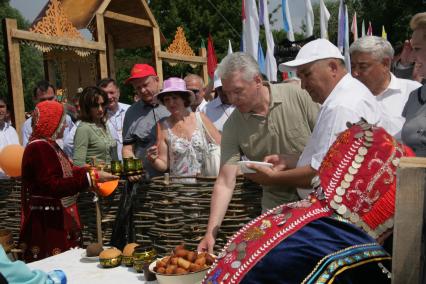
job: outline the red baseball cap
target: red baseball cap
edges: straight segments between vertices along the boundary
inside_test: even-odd
[[[157,76],[157,75],[153,67],[147,64],[135,64],[132,69],[130,77],[125,81],[125,84],[128,84],[132,79],[143,78],[149,76]]]

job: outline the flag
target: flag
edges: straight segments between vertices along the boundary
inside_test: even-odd
[[[367,36],[372,36],[373,35],[372,24],[371,26],[371,21],[369,21],[369,24],[367,32]]]
[[[356,12],[354,12],[354,14],[351,27],[351,33],[352,31],[354,41],[356,41],[358,39],[358,35],[357,24]]]
[[[274,48],[275,46],[273,37],[272,32],[270,28],[269,16],[267,0],[260,0],[259,4],[261,8],[260,9],[263,13],[263,23],[265,30],[265,34],[267,46],[265,60],[265,68],[264,73],[268,78],[269,81],[277,81],[277,65],[276,60],[274,56]]]
[[[347,5],[344,5],[345,15],[345,30],[344,49],[345,65],[348,72],[349,73],[351,73],[351,65],[349,47],[349,21],[348,10]]]
[[[309,37],[313,35],[314,18],[314,14],[311,2],[311,0],[305,0],[305,4],[306,16],[305,14],[306,20],[306,36]]]
[[[320,0],[320,22],[321,38],[328,39],[328,23],[330,16],[330,14],[326,6],[325,5],[323,0]]]
[[[243,19],[243,51],[251,55],[256,59],[258,55],[259,30],[259,21],[257,8],[255,0],[243,0],[242,20]]]
[[[208,73],[209,77],[213,80],[215,71],[217,66],[217,58],[216,56],[212,38],[210,34],[209,35],[208,39],[207,56],[207,65]]]
[[[259,67],[261,73],[264,74],[266,73],[265,68],[265,57],[264,55],[262,46],[260,42],[258,44],[258,53],[257,60]]]
[[[294,41],[295,41],[292,24],[291,17],[288,5],[288,1],[286,0],[282,0],[282,10],[283,22],[284,30],[286,31],[288,40],[293,42]]]
[[[362,24],[362,35],[360,36],[364,37],[366,35],[365,28],[365,23],[363,19]]]
[[[385,30],[384,26],[382,26],[382,38],[387,40],[387,34]]]
[[[232,41],[228,40],[228,50],[227,55],[234,53],[233,52],[231,42]]]
[[[338,18],[338,35],[337,46],[341,53],[344,49],[345,37],[345,6],[343,0],[340,0]]]

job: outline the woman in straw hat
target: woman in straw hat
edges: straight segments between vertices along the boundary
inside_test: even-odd
[[[81,225],[76,203],[78,193],[91,187],[96,188],[97,183],[119,178],[108,173],[82,167],[75,167],[55,141],[63,137],[63,133],[66,126],[65,117],[66,113],[62,104],[54,101],[45,101],[37,104],[32,121],[33,131],[23,156],[22,165],[21,218],[20,245],[24,250],[24,258],[26,262],[36,261],[62,252],[82,244]]]
[[[179,78],[172,77],[164,81],[164,89],[156,95],[157,100],[167,108],[171,115],[162,122],[158,124],[159,132],[158,130],[157,144],[148,149],[147,158],[158,171],[164,172],[169,168],[171,176],[194,176],[202,172],[205,155],[207,146],[206,141],[211,137],[214,141],[210,142],[220,145],[220,134],[208,118],[203,113],[190,111],[189,107],[195,98],[194,93],[186,89],[185,81]],[[194,182],[194,179],[189,178],[187,179],[178,179],[182,182]]]

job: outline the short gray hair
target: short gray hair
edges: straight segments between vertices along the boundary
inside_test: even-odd
[[[380,37],[374,36],[365,36],[358,39],[350,45],[350,54],[355,53],[353,52],[369,53],[375,58],[380,61],[386,57],[393,58],[394,56],[394,50],[391,44],[387,40]]]
[[[218,77],[223,80],[228,78],[232,73],[237,72],[241,72],[242,76],[245,81],[249,81],[253,80],[254,76],[259,75],[260,71],[259,66],[255,59],[250,55],[246,53],[240,52],[236,52],[226,56],[218,66]]]
[[[185,82],[191,80],[198,80],[200,85],[203,87],[204,85],[204,81],[202,77],[196,74],[193,74],[191,73],[187,75],[184,78],[184,80]]]

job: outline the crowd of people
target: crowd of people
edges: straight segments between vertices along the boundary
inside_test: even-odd
[[[162,87],[154,68],[147,64],[135,64],[126,83],[133,86],[138,100],[130,106],[119,102],[120,92],[117,82],[110,78],[103,79],[95,86],[87,87],[77,92],[75,102],[78,115],[74,120],[56,100],[55,89],[49,82],[41,81],[34,90],[35,111],[23,126],[22,135],[25,148],[22,170],[22,208],[20,241],[25,249],[25,261],[38,260],[82,244],[81,226],[76,205],[76,194],[89,188],[95,189],[97,183],[119,178],[90,166],[131,158],[143,159],[144,174],[129,177],[121,196],[120,204],[112,234],[111,244],[120,248],[135,240],[133,221],[133,199],[137,190],[143,190],[144,183],[167,172],[181,182],[192,183],[197,175],[203,174],[209,155],[209,143],[220,148],[220,167],[213,190],[210,215],[205,236],[199,244],[198,250],[213,252],[216,236],[231,200],[237,177],[241,173],[238,162],[242,160],[263,161],[273,164],[272,168],[248,164],[256,172],[243,175],[263,187],[261,204],[264,214],[231,240],[207,279],[224,281],[238,274],[238,281],[250,283],[266,283],[275,279],[288,279],[282,283],[301,283],[323,258],[349,248],[359,253],[374,253],[384,261],[390,254],[381,248],[393,216],[393,199],[388,197],[395,192],[395,171],[399,157],[409,155],[426,156],[426,137],[425,114],[426,91],[421,87],[426,70],[426,13],[419,13],[411,19],[412,37],[396,60],[394,47],[384,38],[366,35],[350,45],[351,71],[347,71],[341,51],[327,39],[316,39],[302,46],[295,59],[279,64],[280,71],[292,71],[297,74],[296,85],[289,82],[273,83],[264,81],[257,62],[249,54],[238,52],[227,55],[218,66],[213,83],[214,96],[208,102],[204,80],[196,74],[189,74],[184,79],[173,77],[166,79]],[[16,132],[9,122],[7,100],[0,98],[0,147],[18,143]],[[249,260],[250,255],[275,233],[285,228],[289,230],[255,260]],[[327,249],[317,250],[305,240],[314,236],[330,244]],[[365,266],[371,277],[382,270],[382,262],[374,267]],[[360,278],[362,274],[346,273],[339,276],[343,280]],[[375,205],[392,209],[385,217]],[[234,248],[243,244],[245,253],[233,253]],[[285,226],[302,218],[297,229]],[[370,166],[379,159],[386,169]],[[363,191],[354,199],[348,192]],[[307,258],[310,264],[301,269],[301,263]],[[374,198],[369,194],[373,187],[377,188]],[[299,251],[308,249],[312,253],[302,255]],[[295,229],[291,238],[287,233]],[[358,250],[368,245],[368,250]]]

